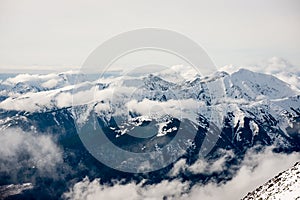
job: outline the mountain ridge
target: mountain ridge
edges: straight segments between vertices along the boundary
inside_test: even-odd
[[[285,200],[296,199],[294,200],[300,199],[300,190],[299,192],[300,184],[300,162],[297,162],[290,168],[282,172],[281,172],[273,178],[268,181],[264,184],[258,187],[254,190],[253,191],[248,193],[242,200],[252,200],[257,199],[261,200],[268,199],[273,200],[280,199],[282,200],[287,199]]]

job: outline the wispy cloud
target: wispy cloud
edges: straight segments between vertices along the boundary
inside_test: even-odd
[[[0,148],[0,172],[8,174],[11,178],[18,177],[16,176],[21,170],[28,169],[36,170],[40,176],[54,176],[56,168],[59,164],[63,163],[62,152],[60,148],[56,145],[51,136],[47,135],[40,135],[36,133],[28,132],[21,131],[20,129],[9,129],[5,130],[0,130],[0,139],[1,143]]]

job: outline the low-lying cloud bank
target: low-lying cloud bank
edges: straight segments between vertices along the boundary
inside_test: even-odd
[[[9,129],[5,130],[0,130],[0,139],[1,143],[0,148],[0,172],[9,175],[12,179],[17,178],[17,174],[21,171],[31,169],[38,172],[39,176],[52,176],[55,174],[56,168],[59,164],[63,163],[62,151],[56,144],[53,139],[50,135],[45,135],[29,132],[25,132],[19,129]]]
[[[296,161],[300,160],[300,153],[286,154],[280,154],[272,152],[272,147],[268,147],[263,152],[257,153],[253,150],[248,151],[241,165],[241,167],[234,177],[226,183],[218,184],[214,182],[210,182],[205,185],[200,185],[200,184],[189,187],[191,184],[189,181],[183,182],[179,179],[165,180],[157,184],[143,186],[143,183],[135,183],[133,182],[125,184],[118,182],[112,186],[99,184],[99,178],[92,181],[87,178],[87,177],[80,182],[77,183],[67,192],[62,196],[66,199],[111,199],[109,200],[126,199],[135,200],[142,199],[151,200],[162,199],[165,197],[172,199],[179,199],[183,200],[188,199],[199,199],[199,198],[207,200],[222,199],[226,200],[239,199],[280,172],[292,166]],[[203,161],[199,162],[192,168],[185,163],[183,159],[174,165],[173,176],[181,170],[189,170],[193,169],[195,173],[209,170],[207,164]],[[224,162],[228,157],[232,156],[231,152],[227,152],[228,155],[225,155],[210,165],[214,168],[210,172],[215,170],[218,171],[224,168]]]

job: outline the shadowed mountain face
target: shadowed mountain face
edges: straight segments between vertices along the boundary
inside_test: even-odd
[[[34,150],[5,154],[0,159],[4,164],[0,169],[0,184],[3,189],[10,184],[20,187],[25,183],[31,183],[31,187],[20,191],[20,193],[6,198],[28,198],[32,197],[47,198],[58,198],[77,182],[87,176],[92,179],[101,177],[101,183],[112,184],[112,180],[123,180],[125,184],[131,181],[139,182],[146,179],[145,185],[159,183],[164,180],[171,180],[175,178],[169,175],[174,169],[174,163],[153,172],[134,174],[122,172],[106,166],[94,158],[85,148],[78,135],[78,129],[91,117],[90,113],[95,113],[97,123],[108,139],[116,146],[127,151],[138,153],[155,151],[167,145],[173,150],[167,153],[171,156],[177,156],[177,160],[185,159],[187,166],[191,166],[201,159],[201,147],[205,141],[208,146],[212,146],[205,158],[209,163],[224,157],[224,152],[232,152],[231,156],[226,157],[224,168],[211,173],[204,172],[194,173],[190,171],[176,173],[176,177],[183,181],[190,181],[190,188],[195,184],[206,183],[212,180],[221,183],[231,179],[238,169],[247,151],[254,148],[259,152],[267,146],[273,146],[273,152],[291,153],[300,151],[300,92],[292,88],[287,84],[273,76],[257,73],[242,69],[232,74],[224,72],[218,72],[207,77],[196,76],[174,82],[170,80],[162,74],[155,74],[139,77],[109,77],[97,80],[90,80],[78,73],[67,73],[44,75],[20,75],[2,80],[0,88],[0,124],[1,134],[10,138],[8,133],[21,132],[28,135],[33,134],[32,138],[45,136],[56,145],[61,159],[57,161],[51,173],[42,173],[40,169],[49,164],[38,165],[41,159],[30,159],[36,155]],[[175,144],[170,143],[176,136],[180,136],[181,141]],[[14,166],[11,157],[23,164],[17,167]],[[111,151],[107,153],[108,158],[114,159]],[[176,154],[182,150],[186,151],[182,154]],[[40,138],[39,143],[47,139]],[[44,151],[42,146],[39,151]]]

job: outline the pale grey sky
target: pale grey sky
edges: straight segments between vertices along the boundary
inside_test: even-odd
[[[49,69],[54,66],[59,69],[64,66],[80,66],[91,52],[94,49],[104,41],[117,34],[138,28],[151,27],[163,28],[173,30],[188,36],[205,48],[210,56],[219,67],[227,64],[242,65],[254,64],[259,61],[275,56],[282,57],[288,60],[293,64],[300,66],[300,0],[254,0],[250,1],[234,0],[186,1],[162,0],[131,0],[123,1],[109,0],[105,1],[77,0],[51,0],[47,1],[35,0],[0,0],[0,68],[2,72],[8,69],[25,69],[33,66],[42,69]]]

